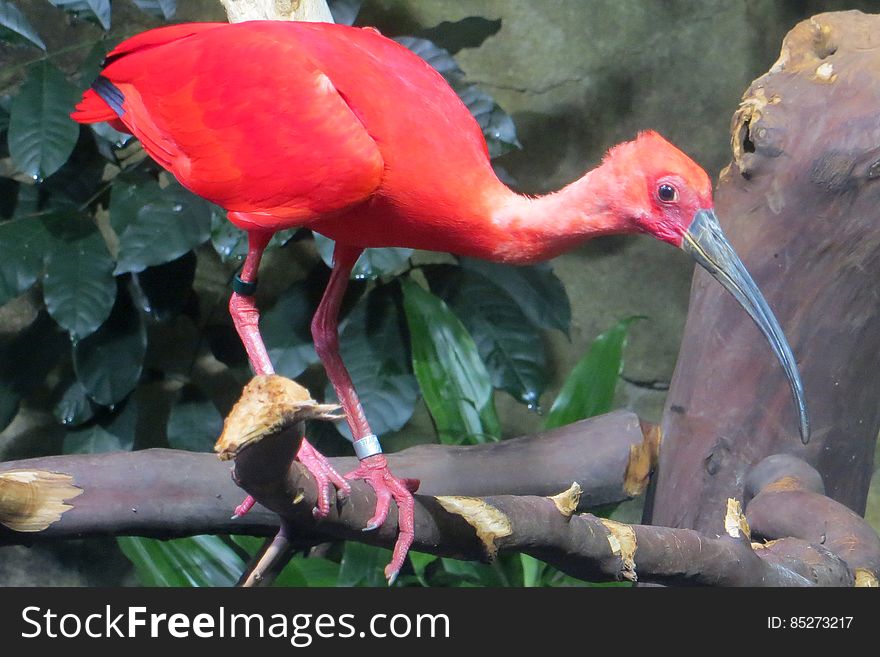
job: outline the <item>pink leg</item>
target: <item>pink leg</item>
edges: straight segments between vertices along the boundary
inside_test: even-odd
[[[248,253],[230,299],[229,308],[235,327],[244,346],[253,369],[257,375],[273,375],[274,371],[259,330],[259,312],[253,297],[256,286],[257,274],[262,255],[273,233],[253,230],[248,232]],[[334,485],[341,500],[350,493],[350,485],[304,437],[296,457],[315,477],[319,493],[318,506],[312,511],[316,517],[323,518],[330,512],[330,488]],[[254,506],[255,500],[249,496],[235,509],[233,519],[244,515]]]
[[[386,577],[392,584],[401,569],[414,536],[414,502],[412,494],[418,487],[418,480],[398,479],[392,475],[376,438],[372,433],[350,377],[340,356],[338,336],[338,314],[351,271],[362,250],[337,244],[334,254],[334,265],[329,282],[312,322],[311,328],[316,350],[345,412],[360,460],[360,467],[346,475],[346,479],[365,479],[377,493],[376,511],[363,531],[368,531],[383,525],[388,513],[392,498],[398,505],[399,533],[392,559],[385,570]]]

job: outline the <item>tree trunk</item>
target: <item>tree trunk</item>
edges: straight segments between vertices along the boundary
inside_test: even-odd
[[[757,329],[730,296],[702,270],[695,275],[687,324],[662,423],[663,443],[653,505],[647,514],[653,524],[723,533],[719,511],[729,496],[743,497],[746,473],[765,457],[782,452],[800,457],[821,472],[827,496],[864,515],[880,418],[878,367],[880,363],[880,121],[880,16],[851,11],[818,15],[797,25],[785,38],[780,58],[768,73],[751,84],[732,122],[733,162],[722,172],[717,192],[717,209],[728,236],[768,299],[789,339],[803,377],[812,424],[812,441],[804,447],[798,439],[795,408],[783,373]]]

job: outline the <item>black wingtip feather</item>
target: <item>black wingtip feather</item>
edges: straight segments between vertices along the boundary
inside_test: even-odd
[[[92,84],[91,88],[113,109],[117,116],[122,117],[125,113],[123,106],[125,99],[124,95],[116,85],[106,78],[99,75]]]

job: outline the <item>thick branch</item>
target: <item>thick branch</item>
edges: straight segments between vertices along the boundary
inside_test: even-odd
[[[854,577],[847,564],[825,548],[791,538],[754,550],[747,537],[708,537],[692,530],[622,525],[586,514],[571,516],[574,503],[565,504],[551,498],[534,496],[434,497],[416,495],[414,550],[463,559],[487,559],[502,551],[526,552],[576,577],[596,581],[629,579],[681,584],[769,586],[852,585]],[[293,463],[282,481],[267,482],[261,478],[264,471],[243,461],[240,455],[237,471],[242,486],[251,491],[271,492],[261,500],[298,530],[391,547],[397,538],[397,513],[393,507],[385,524],[374,532],[361,531],[376,508],[374,491],[364,482],[354,482],[351,496],[342,504],[333,507],[328,517],[317,524],[310,513],[318,494],[310,477],[300,464]],[[270,451],[277,436],[265,439],[260,447]],[[298,492],[299,503],[291,503],[291,492]],[[257,480],[257,488],[251,488],[251,476]]]
[[[229,467],[212,455],[159,449],[138,452],[57,456],[0,463],[0,490],[4,485],[1,473],[16,470],[68,473],[83,493],[67,503],[73,506],[45,530],[35,533],[12,532],[3,526],[4,504],[15,504],[0,493],[0,544],[23,543],[37,540],[102,535],[139,535],[165,538],[205,533],[274,534],[278,526],[277,516],[258,506],[243,518],[233,521],[229,517],[243,494],[230,478]],[[646,483],[656,452],[656,435],[646,442],[637,417],[630,412],[616,412],[542,434],[476,447],[418,446],[388,456],[393,470],[401,476],[421,479],[421,491],[427,494],[478,495],[497,494],[544,495],[558,492],[578,480],[585,489],[581,506],[596,506],[627,500]],[[330,459],[342,472],[354,466],[355,458]]]
[[[859,584],[876,586],[880,569],[880,538],[866,521],[845,506],[825,496],[820,474],[805,462],[791,455],[774,455],[759,463],[746,480],[746,492],[755,495],[747,505],[746,514],[754,535],[770,540],[792,537],[823,546],[843,559],[859,579]]]

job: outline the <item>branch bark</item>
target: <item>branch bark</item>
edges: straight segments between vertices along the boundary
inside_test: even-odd
[[[152,448],[141,452],[55,456],[0,463],[0,544],[21,543],[62,538],[109,535],[136,535],[166,538],[206,533],[274,534],[278,527],[278,517],[259,505],[243,518],[234,521],[229,518],[242,493],[229,476],[229,467],[213,455]],[[401,476],[420,479],[423,494],[482,495],[492,494],[545,495],[563,490],[578,480],[583,486],[582,506],[597,506],[621,501],[637,494],[646,483],[656,455],[658,436],[651,432],[646,440],[636,415],[620,411],[537,435],[473,447],[422,445],[388,455],[392,469]],[[12,471],[43,471],[68,474],[83,494],[67,502],[73,507],[62,514],[61,519],[38,533],[13,532],[1,524],[29,494],[4,498],[4,474]],[[333,465],[343,472],[355,466],[356,458],[331,458]],[[286,435],[287,451],[299,444],[295,436]]]

